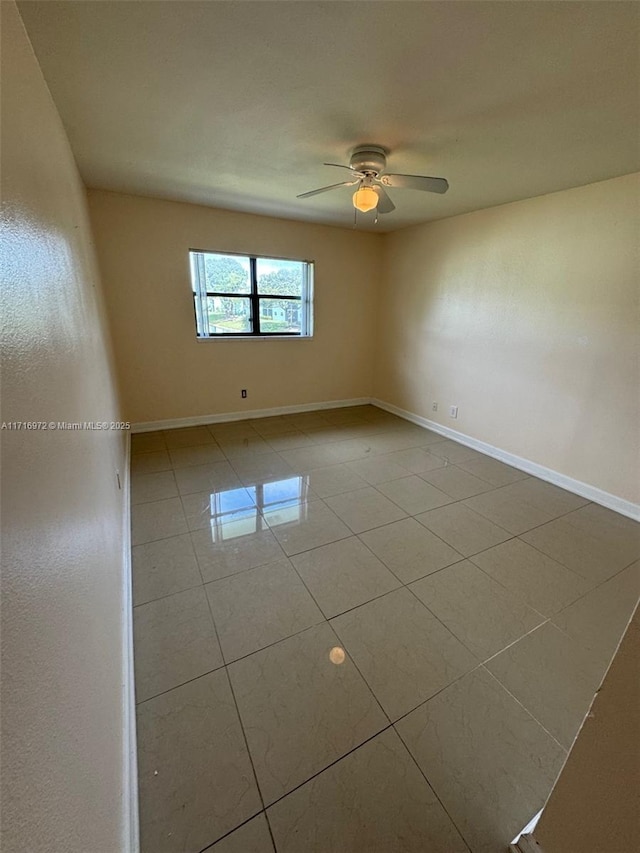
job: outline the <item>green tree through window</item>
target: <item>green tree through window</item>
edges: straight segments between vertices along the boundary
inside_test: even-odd
[[[211,255],[205,255],[205,272],[207,289],[229,293],[246,293],[250,291],[249,272],[238,261],[231,257]]]
[[[302,271],[299,267],[295,269],[282,269],[264,274],[260,275],[258,279],[258,292],[262,294],[279,295],[298,296],[302,295],[303,282]]]

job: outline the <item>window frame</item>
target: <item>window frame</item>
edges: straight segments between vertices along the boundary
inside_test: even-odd
[[[306,259],[281,257],[234,252],[189,248],[189,265],[192,291],[194,302],[194,316],[197,341],[224,339],[281,338],[305,339],[313,337],[313,303],[314,261]],[[242,258],[249,261],[249,291],[245,293],[237,293],[215,292],[202,289],[197,256],[212,255]],[[203,316],[202,301],[210,297],[248,299],[250,307],[249,316],[251,331],[200,333],[199,328],[208,328],[208,321],[204,321]],[[304,265],[304,278],[301,296],[291,296],[258,292],[257,263],[262,260],[290,261]],[[261,299],[271,299],[301,303],[301,332],[275,331],[271,333],[260,329],[260,303]]]

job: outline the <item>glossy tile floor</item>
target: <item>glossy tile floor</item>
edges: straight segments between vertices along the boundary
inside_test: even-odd
[[[639,596],[640,531],[637,523],[373,407],[365,406],[136,435],[132,439],[132,532],[141,835],[143,853],[210,850],[214,853],[499,853],[543,805]]]

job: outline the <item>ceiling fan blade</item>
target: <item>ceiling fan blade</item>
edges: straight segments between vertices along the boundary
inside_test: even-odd
[[[443,178],[396,174],[385,174],[379,179],[385,186],[390,187],[407,188],[433,192],[441,194],[446,192],[449,187],[448,181]]]
[[[332,166],[340,168],[347,169],[354,174],[355,170],[350,166],[342,164],[329,163],[325,163],[322,165],[328,166]]]
[[[359,183],[359,178],[352,181],[347,181],[327,186],[311,191],[300,194],[295,197],[299,198],[305,198],[309,197],[337,188],[345,186],[352,186]]]
[[[377,209],[381,214],[385,214],[391,212],[396,209],[394,204],[389,196],[381,186],[376,186],[375,190],[379,198]]]

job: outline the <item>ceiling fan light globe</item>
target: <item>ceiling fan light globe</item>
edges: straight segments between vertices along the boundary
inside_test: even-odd
[[[353,194],[353,204],[356,209],[364,213],[368,212],[376,208],[379,200],[378,195],[372,187],[362,187]]]

